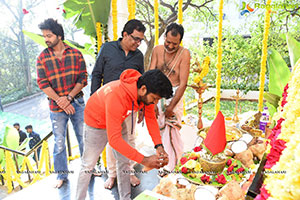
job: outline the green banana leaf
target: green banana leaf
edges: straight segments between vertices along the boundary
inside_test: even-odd
[[[63,5],[64,5],[65,14],[64,15],[65,18],[68,19],[72,17],[74,18],[74,22],[77,28],[83,28],[85,32],[84,31],[85,34],[93,37],[96,38],[96,22],[100,22],[102,24],[106,25],[109,17],[111,4],[111,0],[66,0]]]
[[[284,87],[285,87],[289,80],[290,75],[290,71],[286,63],[279,53],[279,52],[272,48],[270,48],[267,60],[268,65],[269,69],[269,91],[270,93],[275,94],[281,97],[283,92]]]
[[[86,55],[90,55],[94,57],[94,50],[90,47],[92,47],[92,45],[87,43],[86,45],[85,43],[85,47],[84,47],[73,41],[69,40],[64,40],[65,43],[74,48],[75,48],[82,52],[81,53]],[[40,45],[46,48],[47,48],[47,44],[46,46],[44,39],[42,35],[33,33],[25,30],[23,30],[23,33],[35,42]]]
[[[288,46],[290,61],[292,67],[292,69],[300,57],[300,42],[299,42],[295,39],[288,33],[287,33],[286,37]]]
[[[32,138],[27,137],[22,143],[16,150],[21,151],[27,147],[27,145]]]
[[[267,107],[268,105],[270,115],[273,116],[277,109],[279,100],[281,98],[284,88],[288,82],[290,77],[290,71],[286,63],[279,53],[279,52],[272,48],[271,47],[268,51],[268,56],[267,61],[269,69],[269,93],[265,93],[264,96],[267,101]],[[274,96],[276,95],[277,97]]]
[[[4,150],[2,149],[0,149],[0,165],[3,169],[5,165],[4,153]]]
[[[13,127],[9,126],[6,126],[4,135],[4,139],[3,146],[5,146],[11,149],[12,149],[16,150],[19,146],[19,134],[17,130]]]

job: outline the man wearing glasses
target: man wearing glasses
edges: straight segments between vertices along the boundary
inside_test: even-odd
[[[142,74],[144,73],[144,58],[142,52],[138,49],[144,37],[145,27],[139,20],[134,19],[128,21],[125,25],[122,32],[122,38],[120,38],[116,41],[108,42],[103,45],[100,50],[92,73],[91,95],[98,89],[103,85],[112,81],[118,80],[122,72],[127,69],[134,69],[138,71]],[[110,189],[113,187],[116,177],[116,161],[112,152],[111,146],[107,145],[107,155],[108,174],[108,178],[104,184],[105,188]],[[130,181],[132,186],[136,186],[140,184],[140,180],[134,175],[134,171],[133,167],[135,163],[131,160],[131,172]],[[125,120],[129,127],[134,126],[136,121],[136,112],[131,119],[131,115],[127,118]],[[135,149],[135,135],[133,131],[133,134],[128,133],[128,137],[129,143]]]

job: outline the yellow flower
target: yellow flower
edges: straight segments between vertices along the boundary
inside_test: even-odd
[[[158,45],[159,34],[159,30],[158,15],[158,0],[154,0],[154,14],[155,18],[154,22],[155,30],[155,45]]]
[[[202,68],[202,70],[200,74],[200,80],[201,80],[206,76],[209,71],[210,58],[208,56],[204,58],[203,64],[201,68]]]
[[[265,79],[266,66],[267,54],[267,44],[269,31],[270,23],[270,15],[271,13],[269,9],[266,9],[265,14],[265,15],[264,34],[262,44],[262,52],[261,65],[260,78],[259,97],[258,110],[261,111],[263,110],[263,98]],[[270,5],[271,1],[272,0],[268,0],[266,5]]]
[[[221,77],[222,61],[221,63],[222,57],[222,49],[221,45],[222,39],[222,30],[223,12],[223,0],[220,0],[219,13],[219,17],[218,34],[218,42],[217,59],[217,69],[216,86],[216,101],[215,106],[216,116],[220,109],[220,99]]]
[[[200,75],[198,75],[194,77],[194,83],[198,84],[201,80]]]
[[[98,50],[97,48],[98,52],[99,52],[102,45],[102,38],[101,23],[99,22],[96,23],[97,38],[97,46]]]
[[[117,31],[118,30],[117,27],[117,21],[118,23],[117,14],[117,0],[112,0],[112,16],[113,32],[113,40],[117,40],[118,36]]]
[[[183,20],[183,14],[182,10],[183,0],[179,0],[178,3],[178,23],[181,24],[182,24]]]
[[[281,133],[277,138],[286,141],[286,148],[283,150],[279,160],[270,170],[277,173],[267,174],[267,178],[265,179],[264,183],[267,189],[271,195],[271,199],[281,200],[285,200],[300,199],[300,173],[299,175],[300,167],[300,134],[298,134],[300,131],[300,126],[297,125],[300,124],[300,106],[299,102],[300,94],[300,87],[299,83],[300,75],[300,59],[296,64],[293,69],[289,83],[289,87],[288,91],[287,102],[283,110],[284,111],[278,110],[277,117],[278,119],[282,117],[286,119],[281,125]]]

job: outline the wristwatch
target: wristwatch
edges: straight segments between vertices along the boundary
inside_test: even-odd
[[[156,149],[160,146],[163,147],[163,145],[161,144],[157,144],[157,146],[156,144],[154,148]]]
[[[72,100],[73,102],[73,97],[70,95],[68,95],[67,98],[67,100],[71,102]]]

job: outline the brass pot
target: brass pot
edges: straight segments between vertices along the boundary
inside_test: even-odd
[[[203,172],[204,172],[208,174],[215,174],[222,173],[224,168],[225,168],[226,164],[226,159],[224,159],[220,161],[209,161],[201,157],[199,157],[199,161],[201,165]]]

